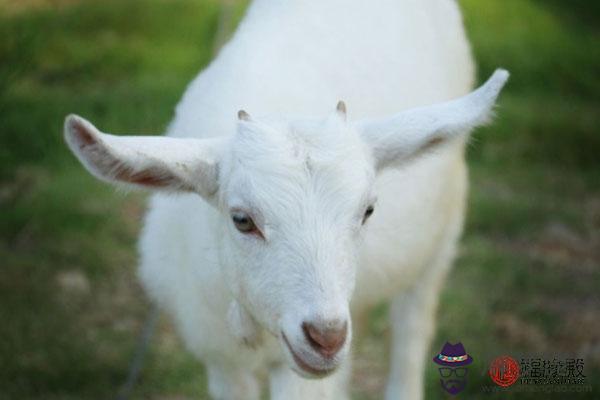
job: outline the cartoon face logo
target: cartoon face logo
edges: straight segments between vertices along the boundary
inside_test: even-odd
[[[433,358],[434,362],[439,365],[440,381],[442,388],[451,395],[456,395],[466,387],[468,369],[465,367],[473,362],[472,357],[466,353],[464,346],[460,342],[453,345],[446,341],[440,353]]]
[[[442,367],[438,369],[440,373],[441,378],[440,380],[442,388],[452,395],[454,395],[458,393],[464,389],[466,385],[466,376],[468,371],[467,368],[461,367]]]

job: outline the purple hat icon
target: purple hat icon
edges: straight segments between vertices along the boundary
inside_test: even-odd
[[[460,342],[453,345],[446,341],[440,353],[432,359],[434,362],[440,365],[451,367],[462,366],[471,364],[473,361],[472,357],[467,354],[465,349],[462,343]]]

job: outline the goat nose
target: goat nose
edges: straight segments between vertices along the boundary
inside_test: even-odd
[[[315,351],[327,358],[333,357],[342,347],[344,345],[347,335],[347,322],[342,322],[344,323],[334,321],[321,324],[316,324],[305,322],[302,325],[303,330],[307,340]]]

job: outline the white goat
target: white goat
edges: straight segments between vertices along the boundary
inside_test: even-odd
[[[206,365],[210,394],[216,399],[257,399],[260,391],[256,376],[268,374],[271,399],[347,399],[352,312],[355,317],[382,300],[392,299],[393,348],[391,352],[391,375],[385,392],[388,399],[421,399],[422,373],[432,331],[438,293],[452,261],[463,222],[467,178],[463,152],[468,131],[487,120],[508,73],[500,69],[477,92],[449,101],[470,91],[474,69],[459,10],[454,0],[384,0],[376,2],[357,0],[255,0],[233,38],[217,58],[188,88],[166,137],[116,136],[102,133],[77,115],[66,118],[65,135],[71,149],[91,173],[103,180],[160,191],[152,197],[140,244],[141,260],[140,276],[150,296],[171,314],[186,345]],[[344,99],[352,109],[347,120],[345,105],[337,99]],[[334,111],[328,117],[318,118],[328,110]],[[436,105],[400,110],[445,101]]]

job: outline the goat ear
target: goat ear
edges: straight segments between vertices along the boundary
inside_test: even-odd
[[[499,93],[510,75],[507,71],[498,69],[484,85],[467,95],[451,101],[435,105],[407,110],[391,117],[378,120],[368,120],[358,121],[356,126],[363,139],[373,151],[377,169],[398,165],[408,159],[449,140],[454,137],[467,133],[474,128],[490,121],[494,104]]]
[[[128,186],[175,192],[175,191],[196,192],[209,199],[217,190],[217,162],[223,139],[192,139],[146,136],[116,136],[103,133],[85,119],[74,115],[66,117],[64,130],[65,140],[72,151],[87,169],[97,178],[111,183],[124,184]]]

